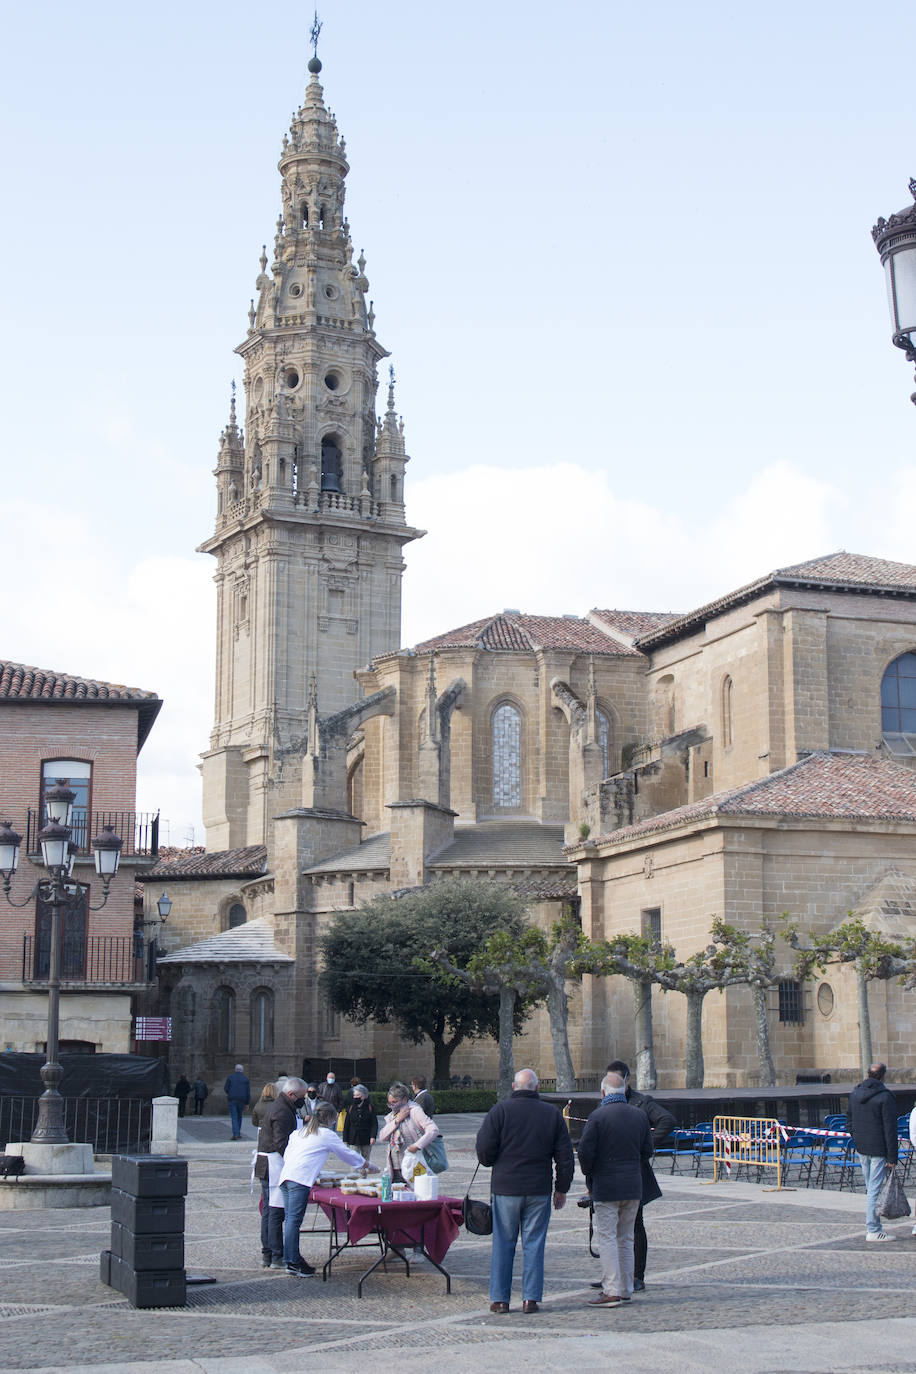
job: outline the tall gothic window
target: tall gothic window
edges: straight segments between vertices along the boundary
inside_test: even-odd
[[[221,987],[216,990],[214,997],[214,1016],[217,1046],[219,1052],[232,1053],[235,1047],[235,996],[233,990],[227,987]]]
[[[492,726],[493,807],[500,810],[520,810],[522,805],[521,748],[522,720],[520,711],[509,702],[502,702],[493,713]]]
[[[612,728],[610,719],[606,712],[598,708],[596,712],[597,735],[602,757],[602,778],[608,778],[612,770],[611,764]]]
[[[274,1041],[274,999],[272,991],[266,988],[259,988],[252,993],[251,1010],[251,1052],[258,1054],[270,1053],[273,1049]]]
[[[722,719],[722,742],[724,747],[730,747],[733,742],[733,680],[727,674],[722,683],[721,715]]]
[[[881,685],[881,703],[882,733],[885,744],[895,754],[911,758],[916,752],[916,652],[907,652],[895,659],[888,667],[884,674]]]
[[[341,492],[342,460],[342,452],[339,439],[336,435],[326,435],[321,442],[321,491]]]

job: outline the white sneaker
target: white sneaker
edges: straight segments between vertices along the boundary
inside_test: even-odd
[[[869,1242],[881,1243],[882,1242],[892,1242],[896,1240],[896,1236],[882,1232],[874,1233],[866,1232],[866,1240]]]

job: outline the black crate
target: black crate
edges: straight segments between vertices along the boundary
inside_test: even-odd
[[[186,1306],[186,1286],[185,1271],[181,1269],[162,1271],[137,1271],[124,1261],[112,1256],[111,1265],[111,1286],[127,1298],[133,1307],[143,1308]]]
[[[126,1227],[120,1227],[120,1259],[136,1271],[167,1271],[184,1268],[184,1234],[135,1234]]]
[[[111,1197],[111,1218],[137,1235],[175,1234],[184,1232],[185,1214],[185,1201],[183,1197],[149,1198],[137,1198],[113,1186]]]
[[[100,1254],[100,1282],[111,1287],[112,1252],[108,1250],[103,1250]]]
[[[169,1156],[116,1155],[112,1157],[112,1186],[137,1198],[149,1198],[184,1197],[188,1190],[187,1161]]]

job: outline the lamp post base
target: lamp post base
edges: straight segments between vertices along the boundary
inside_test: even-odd
[[[41,1067],[40,1074],[46,1090],[39,1099],[38,1119],[31,1135],[31,1142],[35,1144],[58,1145],[70,1143],[65,1126],[65,1113],[64,1100],[60,1094],[58,1086],[63,1076],[63,1069],[59,1063],[49,1060]]]

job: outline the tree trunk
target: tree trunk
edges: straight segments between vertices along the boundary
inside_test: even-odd
[[[433,1078],[434,1082],[444,1087],[450,1084],[450,1068],[452,1055],[464,1038],[461,1034],[456,1034],[451,1041],[447,1041],[442,1034],[430,1036],[434,1049],[434,1061]]]
[[[513,1041],[514,1035],[514,1012],[517,993],[513,987],[502,985],[499,992],[499,1051],[498,1096],[501,1100],[510,1096],[514,1074]]]
[[[872,1041],[870,1021],[868,990],[868,984],[859,960],[855,960],[855,967],[857,986],[858,1019],[859,1029],[860,1053],[862,1076],[866,1077],[873,1060]]]
[[[701,992],[687,992],[686,1065],[686,1078],[685,1085],[687,1089],[699,1089],[703,1087],[704,1075],[704,1065],[702,1041],[702,1016],[703,1002],[705,994]]]
[[[568,1003],[565,991],[565,980],[561,977],[553,977],[547,997],[547,1005],[552,1043],[556,1078],[556,1091],[561,1092],[574,1092],[576,1085],[575,1074],[570,1052],[568,1038]]]
[[[765,990],[757,985],[751,987],[754,1005],[756,1026],[756,1045],[760,1068],[761,1085],[766,1086],[775,1086],[776,1082],[775,1066],[772,1060]]]
[[[636,1053],[636,1087],[642,1091],[654,1091],[657,1086],[657,1077],[654,1048],[652,1005],[651,997],[653,984],[651,980],[633,980]]]

